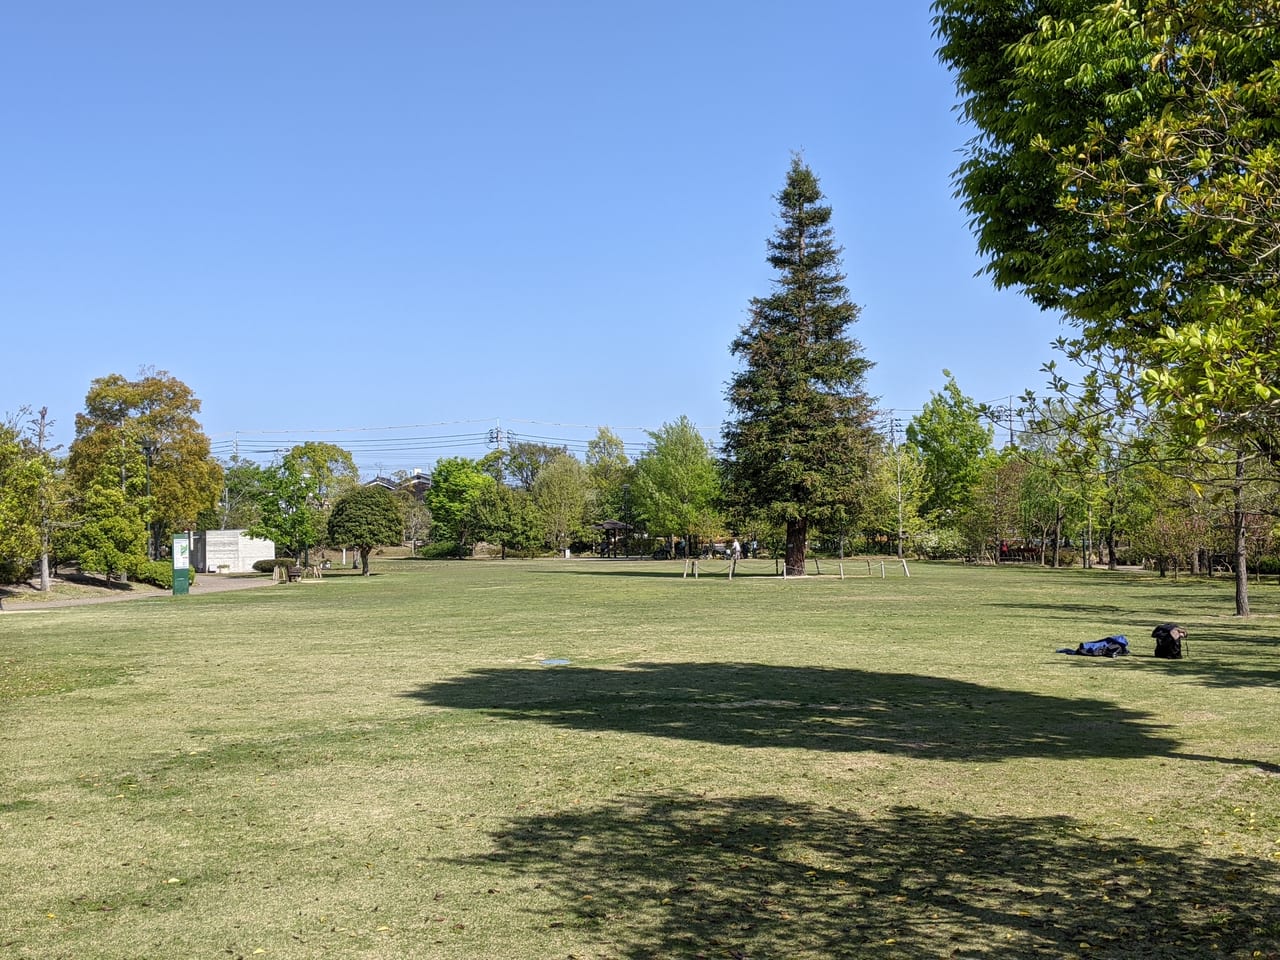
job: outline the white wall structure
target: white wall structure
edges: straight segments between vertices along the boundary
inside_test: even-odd
[[[251,572],[253,563],[259,560],[274,559],[275,547],[273,540],[247,537],[244,530],[206,530],[204,534],[204,545],[202,571],[209,573],[225,572],[236,573]]]

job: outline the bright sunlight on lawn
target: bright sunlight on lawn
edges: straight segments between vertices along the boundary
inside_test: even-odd
[[[467,958],[1280,957],[1280,586],[1256,587],[1254,619],[1231,618],[1231,584],[1096,572],[918,566],[906,577],[773,579],[773,563],[745,567],[761,576],[680,578],[680,564],[595,561],[381,562],[369,579],[351,576],[204,597],[162,598],[0,616],[0,950],[17,958],[255,957]],[[1113,633],[1127,634],[1136,655],[1115,661],[1063,656],[1054,651]],[[1188,660],[1154,660],[1150,628],[1171,619],[1190,629]]]

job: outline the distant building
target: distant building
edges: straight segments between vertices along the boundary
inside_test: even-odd
[[[415,500],[421,501],[431,485],[430,476],[415,469],[412,474],[400,480],[386,477],[379,475],[364,483],[365,487],[380,486],[392,492],[405,490],[411,493]]]
[[[275,545],[272,540],[247,536],[245,530],[209,530],[193,534],[192,553],[191,558],[193,567],[198,571],[208,573],[237,573],[252,572],[254,562],[275,558]]]

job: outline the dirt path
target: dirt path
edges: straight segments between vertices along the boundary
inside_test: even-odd
[[[42,600],[37,592],[27,591],[0,596],[0,616],[12,613],[27,613],[50,609],[115,602],[170,595],[170,591],[144,584],[134,584],[124,587],[104,588],[98,595],[64,599]],[[190,595],[196,596],[268,586],[273,583],[269,576],[256,577],[222,576],[215,574],[201,574],[190,590]]]

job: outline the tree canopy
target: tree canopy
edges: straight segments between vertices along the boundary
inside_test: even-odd
[[[649,434],[653,445],[635,462],[635,488],[637,511],[647,524],[650,533],[665,536],[684,535],[688,544],[696,536],[708,533],[716,522],[715,508],[720,493],[719,472],[705,440],[686,415]]]
[[[498,482],[475,461],[464,457],[451,457],[438,461],[431,475],[431,485],[425,496],[425,501],[431,512],[438,540],[450,538],[456,543],[460,552],[473,534],[476,520],[475,505],[482,492]]]
[[[980,406],[962,392],[950,371],[943,370],[947,380],[942,391],[933,393],[921,412],[911,420],[906,429],[907,440],[921,453],[926,493],[923,509],[944,525],[950,525],[945,518],[967,507],[981,468],[982,458],[992,450],[993,429],[982,422]]]
[[[15,419],[0,423],[0,563],[13,562],[21,566],[35,557],[40,547],[39,491],[45,470],[44,465],[25,440],[23,430]]]
[[[1116,395],[1122,408],[1141,401],[1164,408],[1168,424],[1187,441],[1247,441],[1270,448],[1280,404],[1280,342],[1274,330],[1280,304],[1280,220],[1275,216],[1280,174],[1280,2],[1207,0],[936,0],[933,7],[942,61],[954,69],[964,117],[978,128],[956,177],[959,190],[995,284],[1022,289],[1041,307],[1062,310],[1078,332],[1059,346],[1092,369],[1085,396]]]
[[[342,495],[334,505],[328,517],[327,530],[330,543],[352,546],[359,550],[362,575],[369,576],[369,555],[374,547],[402,543],[404,531],[400,506],[392,493],[382,486],[356,487]]]
[[[135,381],[115,373],[93,380],[85,399],[85,410],[76,416],[74,440],[69,451],[68,476],[75,489],[83,491],[98,482],[102,464],[112,461],[122,472],[119,483],[126,485],[129,471],[148,471],[145,458],[132,456],[147,444],[153,451],[149,470],[152,496],[149,518],[161,526],[164,532],[195,528],[199,514],[215,505],[222,487],[222,468],[210,453],[210,443],[196,417],[201,404],[187,385],[165,371],[144,368]]]

